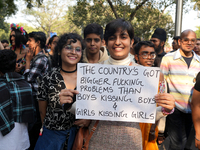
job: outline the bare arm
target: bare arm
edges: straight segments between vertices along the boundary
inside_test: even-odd
[[[41,118],[41,119],[42,124],[46,115],[47,101],[44,101],[38,100],[39,110]]]
[[[200,92],[194,89],[192,97],[191,107],[192,111],[192,117],[195,130],[196,134],[196,138],[200,140],[200,112],[199,114],[200,110]],[[199,141],[195,139],[195,145],[199,150],[200,148],[200,141]]]

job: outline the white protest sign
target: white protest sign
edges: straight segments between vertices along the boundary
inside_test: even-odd
[[[155,123],[156,109],[156,105],[154,97],[158,91],[158,87],[160,72],[160,68],[137,66],[121,66],[113,65],[80,63],[78,64],[77,79],[77,89],[79,92],[76,97],[76,118],[79,119],[104,120],[117,121],[138,122],[151,123]]]

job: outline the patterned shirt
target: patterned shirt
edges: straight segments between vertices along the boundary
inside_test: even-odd
[[[37,80],[35,79],[39,76],[40,76],[44,75],[47,72],[48,68],[48,58],[44,56],[45,57],[41,57],[37,59],[34,63],[32,61],[30,69],[26,69],[24,73],[24,75],[27,81],[28,82],[30,83],[33,89],[33,95],[35,96],[37,92],[38,86]],[[44,54],[43,53],[43,51],[42,51],[38,53],[35,57],[38,55]]]
[[[19,74],[15,72],[8,72],[10,73],[6,73],[3,77],[0,77],[0,97],[1,95],[0,102],[0,130],[4,136],[5,135],[8,134],[14,127],[14,122],[25,123],[29,123],[34,121],[34,116],[35,110],[33,104],[32,94],[32,90],[29,84],[25,81],[24,77]]]
[[[60,104],[59,93],[60,95],[61,90],[66,88],[63,77],[62,76],[60,73],[60,68],[55,68],[51,71],[44,75],[43,79],[39,85],[37,95],[37,99],[43,101],[47,101],[47,104],[46,115],[44,119],[44,124],[46,128],[53,130],[67,130],[71,128],[72,127],[75,120],[75,116],[69,112],[67,112],[63,110],[61,105]]]
[[[166,54],[162,59],[161,66],[160,65],[161,71],[162,71],[169,86],[169,90],[170,94],[172,94],[176,100],[175,102],[176,108],[177,108],[181,111],[186,113],[190,113],[191,111],[190,107],[188,103],[191,93],[191,89],[193,88],[194,84],[194,80],[196,76],[200,69],[200,59],[193,51],[193,58],[192,60],[189,69],[187,64],[183,58],[180,53],[180,49],[176,51],[171,53]]]

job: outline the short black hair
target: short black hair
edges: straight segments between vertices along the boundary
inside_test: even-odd
[[[8,72],[14,72],[15,70],[16,64],[16,60],[17,56],[13,50],[9,50],[5,49],[4,50],[0,50],[0,72],[4,73],[4,74]]]
[[[134,45],[141,41],[141,38],[135,36],[134,38],[134,42],[133,45]]]
[[[104,39],[106,42],[106,43],[108,42],[108,38],[114,35],[117,31],[117,30],[121,28],[123,31],[126,30],[127,30],[128,33],[131,40],[134,38],[134,31],[132,26],[131,23],[123,19],[119,18],[120,19],[115,19],[110,22],[106,25],[104,37]]]
[[[8,40],[2,40],[1,42],[2,44],[5,43],[9,44]]]
[[[55,46],[55,51],[53,57],[53,67],[61,67],[62,65],[61,55],[61,51],[65,45],[66,45],[68,40],[70,39],[74,40],[72,42],[76,43],[77,40],[81,42],[82,50],[82,55],[83,53],[83,49],[85,48],[83,40],[81,36],[75,33],[66,33],[62,35],[59,39],[56,48]],[[82,61],[82,56],[80,61],[81,63]]]
[[[103,29],[99,24],[95,23],[92,23],[88,25],[84,28],[84,40],[88,34],[92,34],[92,33],[96,34],[100,36],[101,40],[103,39]]]
[[[195,39],[198,40],[200,40],[200,38]]]
[[[37,42],[40,41],[40,47],[41,49],[45,48],[46,40],[46,34],[45,33],[40,31],[38,32],[32,31],[34,32],[29,33],[28,36],[29,37],[34,39],[36,43]]]
[[[149,47],[150,47],[154,48],[155,51],[155,48],[154,44],[150,41],[139,41],[141,42],[137,43],[134,49],[135,50],[135,54],[137,54],[138,55],[140,50],[142,46]]]
[[[20,30],[13,27],[12,29],[11,27],[11,32],[14,31],[15,33],[15,45],[16,47],[20,47],[20,45],[26,45],[27,41],[28,41],[27,32],[23,29],[25,31],[25,35],[23,34],[22,33]],[[11,44],[12,44],[11,40],[11,36],[10,34],[10,39],[9,39]]]
[[[179,38],[180,40],[180,36],[174,36],[173,39],[174,40],[178,41],[176,42],[178,43]]]
[[[53,35],[49,40],[48,45],[52,43],[55,37],[57,37],[57,35]]]

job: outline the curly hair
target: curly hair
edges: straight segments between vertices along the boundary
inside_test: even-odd
[[[14,72],[16,65],[16,60],[17,56],[14,51],[5,49],[3,50],[1,50],[0,53],[0,72],[4,73],[4,74],[8,72]]]
[[[15,33],[15,45],[16,47],[20,47],[20,45],[26,45],[26,44],[28,40],[27,32],[24,30],[25,31],[25,35],[22,35],[21,31],[19,29],[11,28],[11,32],[14,31]],[[9,38],[11,45],[12,43],[11,38],[11,34],[10,36],[10,40]]]
[[[70,42],[76,43],[77,40],[81,42],[82,50],[85,48],[83,40],[81,36],[75,33],[66,33],[62,35],[59,39],[56,48],[55,46],[55,50],[52,61],[52,66],[55,67],[61,67],[62,65],[61,55],[60,55],[63,48],[67,43],[68,40],[71,39],[73,40]],[[81,54],[81,58],[79,62],[82,62],[82,59],[83,55],[82,55]],[[83,51],[82,53],[83,54]]]

